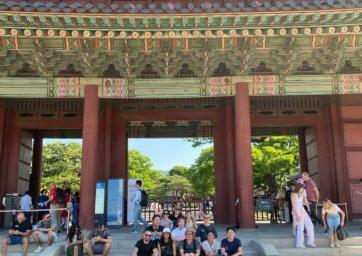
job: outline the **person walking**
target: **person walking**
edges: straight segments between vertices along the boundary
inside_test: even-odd
[[[304,182],[305,186],[306,193],[310,208],[310,216],[313,222],[316,223],[320,223],[320,221],[317,215],[317,205],[319,201],[320,194],[315,182],[310,177],[308,172],[303,172],[302,174],[302,178]]]
[[[309,247],[316,247],[314,240],[314,227],[312,222],[309,216],[305,210],[303,206],[303,197],[304,199],[303,193],[304,187],[301,183],[297,183],[291,195],[292,207],[293,219],[296,226],[296,248],[305,248],[304,243],[304,229],[306,227],[308,240],[306,245]]]
[[[323,201],[322,216],[322,220],[324,228],[325,231],[329,234],[330,240],[330,247],[332,248],[337,247],[337,248],[341,247],[341,246],[338,241],[337,236],[337,232],[336,231],[339,226],[344,226],[345,214],[337,205],[331,202],[331,200],[327,199]]]
[[[147,222],[142,218],[142,208],[141,204],[142,196],[142,181],[140,180],[136,180],[136,185],[135,183],[136,189],[135,193],[132,199],[134,201],[133,216],[133,225],[131,231],[131,233],[139,233],[139,224],[140,220],[144,225],[145,227],[147,226]]]

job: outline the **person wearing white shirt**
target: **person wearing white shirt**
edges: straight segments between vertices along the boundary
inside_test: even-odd
[[[215,238],[215,234],[213,231],[209,231],[207,235],[207,240],[203,241],[201,245],[203,252],[201,255],[210,256],[217,256],[219,252],[220,248],[220,244]]]
[[[21,198],[19,203],[20,205],[20,209],[23,210],[25,215],[29,222],[30,221],[31,221],[30,219],[32,215],[32,213],[28,211],[32,209],[32,198],[29,191],[26,191],[22,197]]]
[[[138,233],[139,231],[139,223],[140,221],[145,225],[143,226],[147,226],[147,222],[142,218],[142,208],[141,204],[142,196],[142,181],[140,180],[136,180],[136,189],[137,189],[132,200],[134,200],[133,219],[133,225],[131,231],[131,233]]]
[[[171,237],[174,242],[176,246],[176,250],[179,251],[181,245],[183,240],[185,240],[186,236],[185,220],[183,217],[179,217],[177,222],[178,226],[171,232]]]

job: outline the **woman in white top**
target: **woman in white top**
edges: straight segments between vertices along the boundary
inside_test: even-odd
[[[330,239],[330,246],[331,248],[336,247],[341,247],[337,239],[336,229],[340,226],[344,226],[345,213],[335,204],[332,203],[331,200],[327,199],[323,202],[322,215],[322,220],[324,225],[324,229],[328,232]]]
[[[203,251],[202,251],[201,255],[210,256],[217,256],[219,252],[220,248],[220,243],[215,239],[215,235],[213,231],[209,231],[207,235],[207,240],[203,241],[201,245]]]
[[[308,240],[306,245],[309,247],[317,247],[314,243],[314,227],[312,222],[309,216],[305,210],[303,206],[304,194],[303,196],[304,187],[301,183],[297,183],[295,188],[291,194],[292,209],[293,219],[297,227],[296,232],[296,248],[305,248],[304,243],[304,227],[307,231]]]

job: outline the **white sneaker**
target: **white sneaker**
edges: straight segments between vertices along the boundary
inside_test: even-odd
[[[335,246],[333,242],[330,243],[330,248],[334,248]]]
[[[307,247],[316,248],[317,247],[316,244],[312,243],[307,243],[307,245],[306,243]]]
[[[42,246],[38,246],[36,250],[35,249],[34,253],[40,253],[43,249],[43,247]]]
[[[339,242],[335,242],[335,247],[340,248],[341,246]]]

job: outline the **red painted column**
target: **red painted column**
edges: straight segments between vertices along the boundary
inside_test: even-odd
[[[7,113],[7,120],[5,136],[5,142],[4,149],[3,167],[6,172],[6,184],[5,189],[6,187],[5,193],[18,193],[18,173],[19,157],[20,143],[21,131],[17,126],[15,122],[16,116],[16,112],[8,110]]]
[[[330,116],[330,121],[331,135],[332,137],[331,142],[333,151],[333,155],[332,160],[334,160],[335,172],[335,179],[339,182],[335,182],[335,190],[336,198],[335,198],[337,202],[347,202],[350,207],[351,205],[351,200],[349,192],[349,181],[348,179],[349,175],[347,166],[346,161],[345,144],[343,140],[343,124],[341,114],[340,106],[337,105],[336,102],[332,102],[328,109]]]
[[[84,105],[83,124],[82,137],[83,141],[82,148],[82,164],[81,169],[80,200],[80,226],[86,229],[90,229],[94,227],[95,196],[95,188],[97,175],[98,157],[98,140],[99,118],[99,108],[98,87],[94,85],[87,85],[85,88]]]
[[[225,155],[226,163],[226,171],[225,175],[227,180],[227,194],[229,214],[227,224],[237,224],[236,216],[236,212],[235,201],[236,200],[235,193],[235,167],[234,160],[235,162],[234,141],[234,116],[233,107],[230,103],[225,106],[225,131],[226,137],[225,135],[226,147]]]
[[[241,228],[255,228],[254,202],[253,197],[253,175],[252,166],[251,143],[251,132],[250,111],[250,107],[248,89],[248,83],[236,83],[235,108],[235,154],[236,176],[236,194],[239,199],[238,216]]]
[[[127,180],[128,176],[127,159],[127,155],[128,141],[126,131],[126,122],[122,116],[118,113],[114,113],[113,129],[112,134],[112,162],[111,160],[112,167],[111,174],[111,178],[122,178]]]
[[[225,139],[223,135],[224,131],[223,123],[221,117],[213,123],[214,143],[214,159],[215,181],[215,195],[214,200],[215,200],[214,204],[215,210],[215,222],[218,224],[227,224],[227,217],[228,213],[227,213],[226,209],[228,209],[227,204],[227,188],[225,174],[225,160],[224,162],[225,154],[224,156],[225,150]]]
[[[304,128],[300,128],[298,135],[299,148],[300,162],[300,170],[301,172],[308,171],[308,164],[306,148],[306,142],[305,137]]]
[[[112,145],[112,107],[110,102],[107,102],[104,118],[104,149],[105,147],[104,154],[104,178],[107,179],[111,177],[111,162],[112,156],[111,158],[112,151],[111,149]]]
[[[4,191],[6,184],[5,180],[6,178],[6,168],[4,168],[3,162],[4,157],[3,157],[5,137],[4,136],[5,132],[6,116],[6,111],[5,104],[4,100],[0,100],[0,169],[0,197],[1,199],[4,195],[5,193],[5,189]],[[2,207],[1,205],[0,203],[0,207]]]
[[[43,139],[41,135],[39,134],[35,134],[33,138],[33,149],[32,168],[32,172],[31,172],[29,188],[32,198],[37,198],[37,197],[40,193],[41,174],[42,166],[42,155]]]

